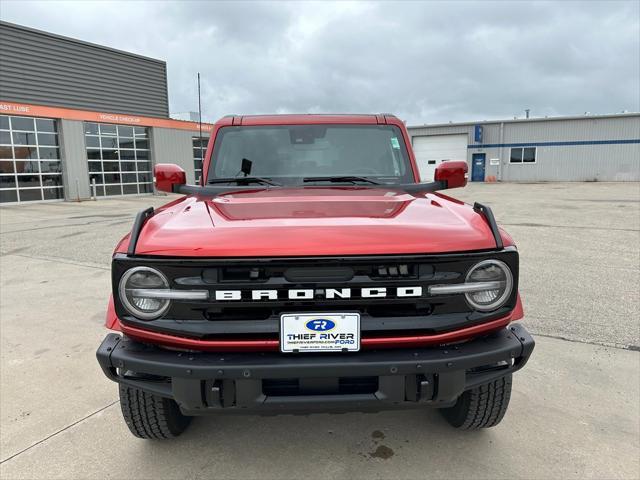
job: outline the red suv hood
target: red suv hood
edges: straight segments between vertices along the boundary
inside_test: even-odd
[[[146,224],[139,239],[136,250],[139,254],[196,257],[252,257],[429,253],[456,252],[496,248],[493,236],[485,220],[468,205],[441,194],[429,194],[418,197],[390,189],[359,187],[308,187],[304,188],[282,188],[233,193],[212,198],[192,196],[179,199],[160,209]],[[128,242],[124,241],[120,248],[123,252]],[[511,243],[507,236],[505,244]]]

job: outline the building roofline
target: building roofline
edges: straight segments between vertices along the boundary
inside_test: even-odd
[[[22,25],[0,20],[0,26],[5,26],[11,28],[41,35],[77,44],[82,46],[96,48],[100,50],[104,50],[135,58],[142,59],[164,65],[166,68],[166,61],[138,54],[110,47],[70,37]]]
[[[428,128],[443,127],[462,126],[485,125],[490,124],[492,125],[504,123],[520,123],[552,121],[583,120],[614,118],[640,117],[640,112],[631,112],[627,113],[608,114],[596,115],[579,115],[569,116],[547,117],[523,118],[514,119],[473,121],[463,122],[454,122],[427,124],[415,125],[408,125],[407,129]]]

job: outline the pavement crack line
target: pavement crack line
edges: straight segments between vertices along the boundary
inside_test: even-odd
[[[111,268],[108,266],[103,266],[96,264],[80,262],[70,260],[62,258],[51,257],[30,255],[19,253],[5,252],[1,252],[0,256],[14,256],[31,259],[47,261],[55,263],[59,263],[90,268],[110,271]]]
[[[45,442],[50,439],[84,421],[109,408],[119,402],[119,400],[116,400],[111,403],[97,410],[74,422],[62,428],[40,440],[18,452],[0,461],[0,465],[1,465],[35,447]]]
[[[532,335],[546,338],[550,338],[569,342],[595,346],[619,349],[633,351],[640,351],[640,346],[634,345],[614,343],[593,341],[574,339],[566,337],[559,335],[545,334],[537,332],[531,330]]]
[[[528,222],[520,223],[505,223],[501,222],[500,225],[503,226],[528,227],[537,228],[548,228],[571,229],[597,230],[602,231],[614,231],[633,232],[635,233],[640,231],[639,229],[631,228],[602,227],[594,226],[570,225],[559,225],[547,224],[527,223]]]
[[[54,225],[30,228],[19,230],[15,230],[0,232],[0,235],[9,235],[15,233],[19,233],[35,231],[42,230],[48,230],[61,228],[90,226],[90,225],[102,223],[112,222],[116,219],[114,218],[105,219],[85,222],[73,223],[58,224]],[[129,217],[122,217],[123,222],[125,218],[129,220],[133,220],[134,216],[127,216]]]

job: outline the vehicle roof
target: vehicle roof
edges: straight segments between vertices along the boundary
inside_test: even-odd
[[[258,115],[228,115],[220,119],[216,123],[251,126],[256,125],[325,124],[384,124],[391,123],[396,124],[400,121],[393,114],[385,114],[280,114]]]

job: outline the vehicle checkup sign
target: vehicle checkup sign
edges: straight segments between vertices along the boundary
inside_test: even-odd
[[[281,316],[280,328],[281,352],[323,352],[358,351],[360,347],[360,315],[356,313],[333,313],[329,314],[315,313],[306,313],[302,314],[285,314]]]

